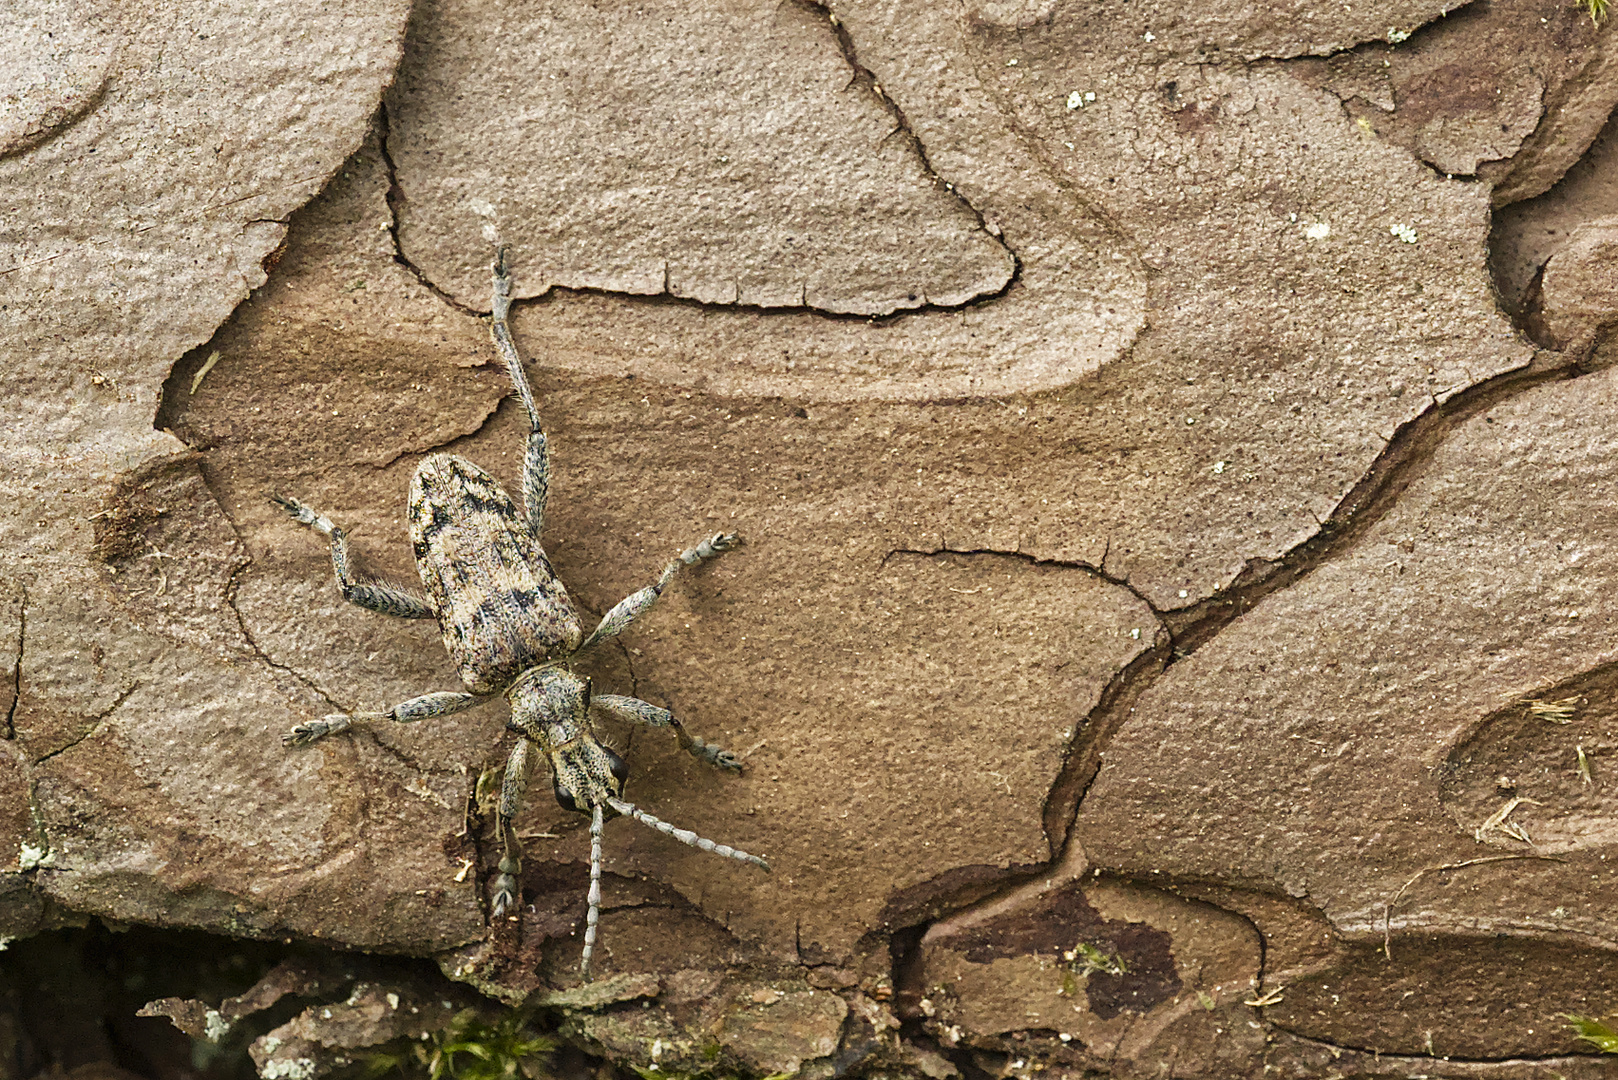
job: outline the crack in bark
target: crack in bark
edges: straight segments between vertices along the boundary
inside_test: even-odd
[[[15,717],[21,700],[23,660],[26,636],[27,596],[26,584],[19,583],[20,594],[19,609],[19,622],[13,679],[13,700],[7,710],[3,732],[0,732],[0,738],[7,740],[14,740],[16,736],[15,725]]]
[[[241,560],[232,569],[225,586],[223,598],[234,616],[244,640],[255,657],[268,667],[284,672],[303,685],[336,711],[344,711],[333,698],[312,680],[288,665],[279,663],[270,658],[255,639],[237,601],[240,575],[255,564],[250,548],[240,526],[227,509],[226,501],[221,498],[206,462],[198,459],[197,471],[221,515],[231,528],[242,551]]]
[[[1020,879],[920,924],[922,934],[934,922],[994,902],[1034,881],[1056,881],[1072,874],[1072,863],[1084,857],[1073,836],[1079,809],[1098,772],[1101,750],[1126,720],[1141,696],[1175,664],[1190,656],[1267,597],[1292,586],[1356,546],[1426,471],[1441,444],[1461,425],[1492,408],[1546,383],[1572,380],[1599,370],[1587,367],[1598,339],[1594,334],[1566,353],[1539,352],[1526,366],[1479,382],[1432,406],[1398,428],[1367,471],[1324,520],[1318,533],[1274,560],[1251,559],[1231,583],[1195,605],[1161,612],[1141,598],[1159,619],[1164,638],[1117,673],[1082,723],[1064,764],[1046,798],[1043,823],[1055,854],[1042,873]],[[933,551],[893,550],[883,561],[895,554],[1010,554],[1039,563],[1021,552],[955,552],[946,545]],[[893,975],[896,992],[920,976],[919,963],[909,972],[896,962]],[[1133,592],[1127,581],[1113,578],[1081,562],[1057,562],[1076,567]],[[1262,981],[1267,942],[1259,931]]]
[[[990,548],[960,549],[951,548],[945,539],[939,547],[930,549],[896,548],[888,550],[878,565],[883,568],[893,556],[905,554],[930,557],[949,554],[971,556],[998,556],[1014,558],[1033,566],[1050,566],[1075,569],[1128,592],[1151,611],[1153,617],[1162,623],[1165,614],[1143,595],[1125,578],[1118,577],[1093,564],[1080,560],[1041,558],[1019,550],[1006,550]],[[1110,551],[1110,537],[1106,545]]]
[[[957,305],[938,305],[928,302],[919,308],[893,312],[879,319],[926,310],[960,310],[1004,297],[1022,278],[1023,264],[1019,254],[1008,245],[997,229],[991,230],[986,215],[951,183],[943,178],[934,166],[921,139],[916,135],[900,105],[885,92],[872,71],[860,63],[850,34],[827,0],[794,0],[800,7],[816,10],[823,14],[830,26],[842,56],[851,71],[850,83],[844,89],[858,88],[874,96],[897,125],[887,138],[900,135],[920,163],[926,175],[974,216],[980,230],[993,238],[1012,260],[1013,268],[1006,282],[994,292],[979,294]]]
[[[37,767],[75,747],[93,736],[104,726],[106,722],[144,683],[137,681],[120,692],[110,706],[93,717],[91,726],[80,735],[58,748],[34,760],[32,766]]]
[[[821,318],[883,326],[903,318],[932,311],[960,311],[1004,297],[1021,280],[1023,269],[1021,258],[988,223],[983,213],[935,171],[920,139],[913,132],[899,105],[886,96],[870,71],[858,63],[851,40],[836,14],[818,0],[793,0],[824,15],[833,31],[843,57],[853,73],[849,87],[859,86],[872,94],[896,121],[895,133],[904,136],[927,177],[954,197],[973,216],[982,232],[993,239],[1012,261],[1012,270],[1004,284],[993,292],[979,293],[956,305],[937,304],[925,299],[920,306],[875,314],[828,311],[809,305],[804,291],[797,305],[721,304],[671,293],[668,262],[664,259],[663,290],[655,294],[641,294],[597,286],[573,286],[551,283],[541,295],[525,299],[513,298],[513,309],[524,303],[539,303],[564,293],[632,300],[638,303],[683,306],[702,311],[724,309],[770,315],[809,312]],[[462,302],[437,284],[403,252],[399,207],[406,199],[388,143],[391,135],[391,117],[385,100],[378,109],[379,147],[388,178],[387,205],[394,262],[408,271],[420,284],[456,311],[482,319],[490,313]]]
[[[1572,379],[1591,373],[1582,366],[1588,359],[1589,348],[1578,354],[1538,352],[1528,365],[1481,381],[1424,410],[1421,414],[1399,426],[1372,464],[1326,518],[1314,535],[1274,560],[1250,559],[1229,585],[1193,605],[1163,613],[1175,643],[1174,663],[1191,654],[1268,596],[1288,588],[1359,543],[1368,532],[1384,518],[1411,485],[1422,476],[1436,451],[1455,429],[1476,416],[1542,384]]]
[[[1398,44],[1389,40],[1386,36],[1368,38],[1324,52],[1304,52],[1282,55],[1260,53],[1243,57],[1245,63],[1256,63],[1268,61],[1283,62],[1296,60],[1325,59],[1344,54],[1366,46],[1379,44],[1391,46]],[[1474,0],[1460,0],[1453,5],[1443,8],[1439,14],[1411,27],[1402,41],[1412,38],[1419,33],[1443,22],[1452,14],[1474,8]]]
[[[1491,1057],[1465,1057],[1453,1055],[1434,1055],[1411,1053],[1400,1054],[1355,1046],[1300,1034],[1274,1022],[1266,1021],[1273,1028],[1302,1043],[1321,1047],[1331,1051],[1371,1056],[1380,1062],[1404,1062],[1413,1067],[1436,1062],[1461,1064],[1496,1065],[1522,1064],[1538,1066],[1559,1065],[1571,1067],[1601,1060],[1588,1054],[1563,1054],[1538,1057],[1529,1056]]]
[[[936,549],[892,548],[881,561],[884,566],[894,555],[907,554],[930,557],[948,554],[973,556],[990,555],[1015,558],[1035,566],[1055,566],[1075,569],[1128,592],[1151,612],[1159,627],[1150,644],[1115,674],[1102,691],[1096,705],[1075,728],[1075,734],[1066,747],[1063,762],[1046,797],[1041,822],[1052,854],[1050,867],[1061,867],[1069,860],[1068,842],[1077,808],[1099,768],[1100,749],[1121,726],[1141,693],[1172,661],[1174,636],[1165,619],[1165,615],[1127,581],[1082,560],[1041,559],[1020,551],[950,548],[946,540]]]
[[[379,105],[377,115],[378,143],[388,179],[388,187],[385,200],[389,213],[389,233],[393,250],[393,261],[406,270],[424,287],[447,305],[459,312],[480,318],[485,314],[462,303],[434,282],[404,254],[400,236],[401,227],[399,205],[406,199],[398,177],[398,169],[388,145],[391,134],[391,118],[386,100]]]

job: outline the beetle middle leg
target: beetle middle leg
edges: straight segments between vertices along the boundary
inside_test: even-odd
[[[670,711],[633,697],[599,694],[591,696],[590,708],[613,718],[653,727],[672,727],[682,749],[699,759],[717,767],[738,772],[742,770],[742,761],[731,752],[690,734]]]
[[[435,613],[428,599],[414,590],[382,581],[359,581],[350,564],[347,533],[335,525],[330,519],[295,499],[272,494],[270,498],[279,505],[296,521],[330,539],[331,557],[338,586],[345,600],[377,613],[405,618],[434,618]]]
[[[356,720],[373,721],[389,720],[402,723],[410,723],[452,714],[487,700],[489,696],[447,691],[425,694],[398,704],[385,711],[329,715],[320,720],[299,724],[282,737],[283,744],[290,747],[307,744],[325,736],[345,730]]]
[[[681,569],[715,557],[739,546],[741,541],[736,534],[719,533],[682,552],[665,567],[657,582],[634,593],[619,603],[604,616],[600,623],[577,650],[581,652],[602,641],[617,636],[637,618],[652,607]]]

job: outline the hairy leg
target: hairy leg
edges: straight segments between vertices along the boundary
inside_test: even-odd
[[[434,618],[435,613],[428,598],[414,590],[382,581],[360,581],[355,576],[350,563],[347,534],[323,515],[297,500],[273,494],[271,499],[284,508],[292,519],[329,538],[333,565],[338,587],[345,600],[372,611],[401,618]]]
[[[657,582],[636,592],[615,606],[581,645],[578,651],[583,651],[602,641],[618,635],[636,619],[650,609],[681,569],[698,564],[739,546],[740,541],[737,535],[720,533],[713,536],[680,554],[665,567]]]
[[[488,697],[461,692],[434,692],[410,699],[384,711],[328,715],[322,719],[298,725],[282,737],[283,744],[290,747],[307,744],[325,736],[345,730],[356,720],[410,723],[456,713],[488,699]]]
[[[492,893],[491,912],[493,918],[501,918],[509,911],[515,911],[520,902],[521,864],[522,850],[515,831],[514,820],[519,810],[528,779],[530,740],[521,738],[509,756],[502,785],[498,815],[503,851]]]
[[[607,716],[651,727],[665,727],[672,728],[682,748],[695,757],[717,767],[739,772],[743,763],[731,752],[688,733],[678,719],[669,711],[633,697],[601,694],[591,696],[590,708]]]
[[[537,540],[541,538],[548,491],[549,463],[547,438],[542,429],[536,404],[508,325],[512,283],[506,265],[506,250],[502,247],[497,253],[493,269],[493,294],[491,316],[491,334],[529,419],[530,429],[525,456],[522,481],[525,515],[531,535]]]

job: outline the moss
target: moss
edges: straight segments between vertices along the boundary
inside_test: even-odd
[[[549,1055],[557,1046],[556,1040],[533,1029],[524,1010],[514,1010],[492,1023],[479,1020],[471,1009],[459,1013],[446,1027],[419,1044],[412,1044],[399,1051],[373,1054],[366,1062],[362,1077],[372,1080],[397,1071],[411,1078],[424,1076],[430,1080],[512,1080],[520,1075],[528,1080],[549,1076]]]
[[[1618,1053],[1618,1032],[1593,1018],[1571,1014],[1565,1014],[1578,1037],[1591,1043],[1604,1053]]]

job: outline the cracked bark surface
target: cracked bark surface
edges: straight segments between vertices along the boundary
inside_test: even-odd
[[[1610,684],[1614,681],[1612,273],[1612,33],[1551,2],[1165,8],[1029,3],[636,6],[610,16],[563,2],[507,12],[464,0],[383,10],[124,14],[30,6],[0,152],[16,232],[0,233],[0,291],[14,356],[0,513],[0,685],[8,726],[0,747],[0,935],[83,915],[420,955],[492,997],[564,1010],[570,1040],[623,1064],[811,1075],[1407,1076],[1604,1076],[1557,1015],[1614,1010]],[[497,855],[479,785],[509,746],[500,702],[434,724],[367,727],[291,752],[277,738],[297,722],[458,686],[434,628],[343,605],[323,546],[264,498],[292,494],[345,526],[370,569],[409,582],[404,490],[423,453],[454,451],[515,485],[525,428],[482,325],[491,235],[512,245],[520,301],[514,314],[555,462],[545,549],[589,622],[703,534],[736,529],[747,546],[685,578],[587,671],[600,691],[641,695],[748,760],[743,776],[716,775],[653,731],[615,730],[639,806],[773,861],[765,879],[621,821],[608,826],[598,983],[578,984],[588,830],[535,787],[517,825],[528,851],[520,921],[488,927],[484,895]],[[297,1021],[299,1047],[323,1037],[313,1008]]]

